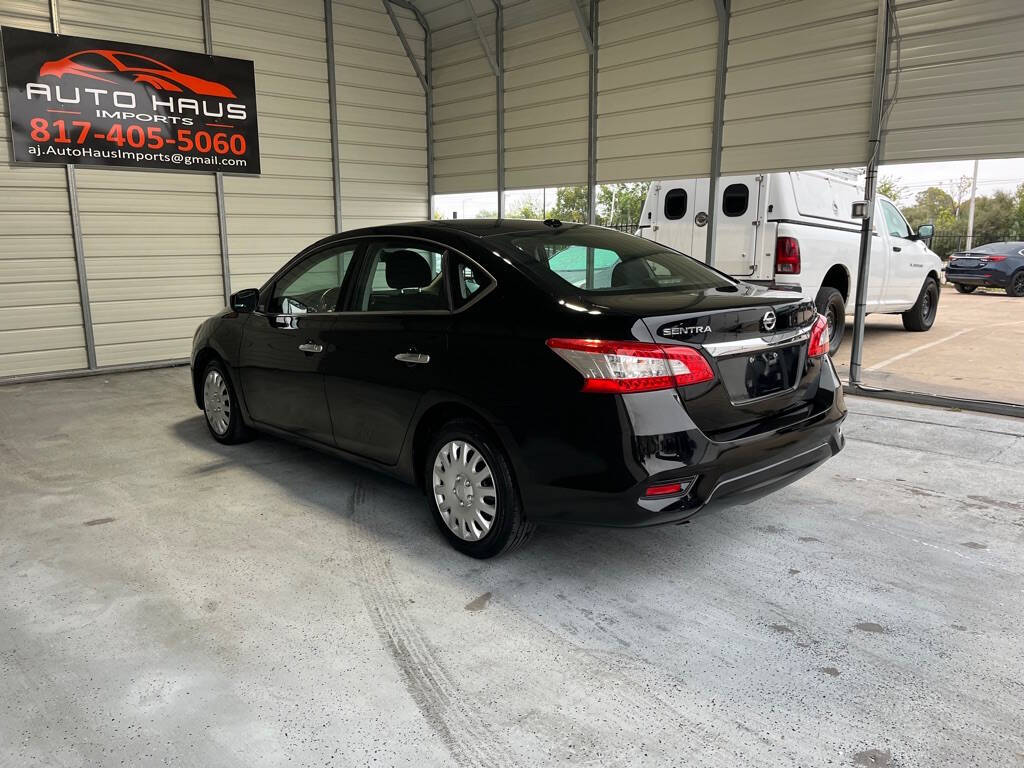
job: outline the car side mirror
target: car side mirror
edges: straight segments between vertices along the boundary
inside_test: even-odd
[[[230,298],[230,305],[233,310],[237,312],[248,313],[254,312],[257,306],[259,298],[259,293],[258,289],[244,289],[233,294]]]
[[[934,226],[931,224],[926,224],[919,227],[917,233],[918,237],[923,240],[927,239],[931,239],[934,233]]]

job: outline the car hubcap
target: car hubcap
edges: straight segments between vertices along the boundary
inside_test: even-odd
[[[1015,288],[1017,293],[1024,293],[1024,274],[1019,274],[1015,279]]]
[[[454,534],[465,541],[477,541],[485,537],[492,527],[497,511],[497,493],[492,472],[482,454],[470,443],[463,441],[450,441],[439,450],[433,464],[432,487],[437,509],[443,521]]]
[[[212,370],[207,374],[204,384],[204,409],[208,422],[213,430],[218,435],[223,435],[227,432],[230,421],[231,411],[231,403],[226,381],[219,371]]]
[[[831,344],[833,344],[835,340],[836,326],[836,311],[834,307],[830,305],[827,310],[826,316],[828,335]]]

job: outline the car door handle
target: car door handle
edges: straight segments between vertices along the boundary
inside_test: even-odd
[[[892,249],[895,252],[899,252],[903,249],[899,246],[893,246]]]
[[[323,346],[320,344],[309,342],[298,345],[298,349],[304,352],[309,353],[319,353],[323,351]]]
[[[428,354],[412,352],[412,351],[395,354],[394,359],[401,362],[412,364],[426,364],[430,362],[430,357]]]

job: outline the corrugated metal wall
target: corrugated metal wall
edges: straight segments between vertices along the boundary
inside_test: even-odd
[[[878,0],[804,0],[780,3],[776,0],[733,0],[724,120],[722,173],[736,173],[777,169],[839,167],[866,163],[875,50]]]
[[[398,220],[411,220],[427,218],[426,96],[381,0],[336,0],[333,9],[341,170],[342,211],[346,230]],[[395,14],[421,67],[425,71],[424,32],[408,11],[394,7]]]
[[[890,115],[883,157],[888,162],[912,161],[921,162],[975,157],[1024,155],[1024,3],[1019,0],[950,0],[940,3],[898,2],[898,28],[902,39],[892,54],[891,65],[901,64],[896,101]]]
[[[86,354],[71,228],[65,171],[63,167],[15,167],[9,162],[11,149],[5,92],[0,88],[0,376],[86,367]],[[42,31],[50,31],[48,4],[42,0],[20,0],[0,7],[0,23]],[[3,78],[3,67],[0,61],[0,82]]]
[[[598,13],[599,27],[597,153],[597,179],[602,182],[707,175],[710,165],[718,22],[713,0],[669,2],[662,0],[601,0]]]
[[[510,189],[585,184],[587,179],[587,134],[589,57],[579,30],[577,19],[568,2],[553,3],[548,0],[506,1],[504,10],[505,118],[505,153],[506,187]]]
[[[434,139],[435,193],[489,191],[497,189],[497,106],[496,81],[471,20],[467,18],[465,1],[473,2],[491,51],[495,50],[495,10],[490,0],[426,0],[419,4],[426,14],[433,36]]]
[[[186,356],[197,324],[224,305],[213,176],[81,167],[77,169],[78,197],[98,366],[174,359]],[[91,0],[61,0],[61,33],[203,52],[204,46],[202,18],[199,3],[167,3],[162,0],[135,0],[130,8],[112,9],[108,4]]]
[[[292,0],[285,5],[273,0],[211,0],[214,53],[253,60],[255,65],[262,170],[261,177],[225,176],[224,183],[232,291],[261,285],[281,264],[311,242],[335,230],[328,93],[325,15],[323,0]]]

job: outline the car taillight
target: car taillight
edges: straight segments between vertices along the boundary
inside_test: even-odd
[[[983,266],[992,262],[1000,262],[1004,261],[1008,257],[1005,255],[992,255],[981,258],[980,265]]]
[[[775,266],[775,273],[780,274],[800,274],[801,270],[801,262],[799,244],[795,237],[779,236],[776,241]]]
[[[690,347],[639,342],[555,338],[547,340],[547,346],[580,373],[584,378],[583,392],[628,393],[658,390],[710,381],[715,377],[709,363],[699,351]]]
[[[822,356],[828,353],[829,347],[829,341],[828,326],[826,318],[818,313],[811,331],[808,348],[808,356],[813,358]]]

